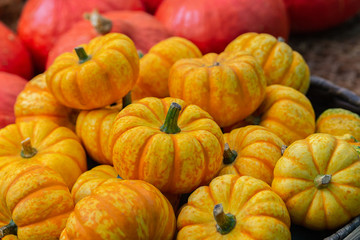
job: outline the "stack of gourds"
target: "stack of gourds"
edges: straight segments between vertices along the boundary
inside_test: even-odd
[[[57,57],[45,72],[32,79],[18,96],[15,105],[16,123],[0,129],[0,210],[1,236],[15,234],[20,239],[171,239],[217,239],[223,237],[231,239],[291,239],[290,227],[292,223],[319,230],[338,228],[360,214],[360,157],[356,150],[360,136],[360,116],[343,109],[329,109],[316,119],[312,104],[306,96],[310,81],[309,68],[300,54],[290,48],[285,42],[270,35],[249,32],[236,38],[220,54],[210,53],[203,56],[194,43],[181,37],[170,37],[156,44],[141,59],[132,40],[121,33],[108,33]],[[100,165],[88,170],[86,155]],[[179,205],[182,194],[190,194],[185,205]]]

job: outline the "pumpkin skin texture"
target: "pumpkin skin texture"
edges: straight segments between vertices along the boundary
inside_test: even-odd
[[[5,72],[0,72],[0,85],[2,86],[0,89],[0,128],[4,127],[15,122],[14,105],[16,101],[18,95],[24,88],[28,81],[21,77],[17,75]]]
[[[138,76],[139,68],[139,59],[137,51],[132,40],[123,34],[117,33],[110,33],[103,36],[96,37],[87,44],[82,45],[89,58],[84,58],[80,57],[82,63],[79,62],[79,58],[75,52],[71,52],[65,53],[59,56],[46,72],[46,80],[49,90],[60,103],[71,108],[82,109],[91,109],[104,107],[113,103],[125,96],[131,90],[135,83]]]
[[[356,0],[319,0],[315,1],[301,0],[284,0],[288,13],[291,27],[291,31],[295,33],[308,33],[315,32],[328,29],[339,25],[357,14],[360,9],[360,2]]]
[[[39,74],[28,82],[23,90],[18,94],[14,107],[14,111],[16,119],[16,122],[31,121],[38,119],[48,119],[52,121],[61,126],[67,127],[70,129],[75,130],[75,119],[77,115],[77,111],[73,109],[66,107],[58,102],[50,92],[47,87],[45,78],[45,74]]]
[[[58,239],[65,226],[67,219],[74,207],[74,204],[68,187],[60,175],[53,170],[39,163],[23,160],[23,162],[19,162],[11,166],[2,181],[0,189],[1,195],[7,207],[11,213],[12,219],[17,227],[17,235],[19,239],[38,240],[53,240]]]
[[[266,82],[263,70],[254,57],[246,52],[240,52],[228,53],[224,52],[220,54],[211,53],[207,54],[201,58],[183,59],[176,62],[170,70],[169,81],[169,91],[171,97],[180,98],[189,103],[197,105],[209,113],[214,119],[220,127],[227,127],[247,117],[257,109],[263,100],[265,95]]]
[[[70,190],[71,189],[79,175],[86,170],[87,165],[85,152],[78,138],[73,131],[65,127],[61,127],[49,120],[36,120],[38,121],[20,122],[16,124],[11,124],[0,130],[0,178],[5,171],[4,169],[16,162],[22,161],[24,160],[32,162],[39,162],[44,165],[49,167],[59,173],[63,178]],[[30,138],[30,141],[26,142],[30,144],[32,155],[28,156],[24,155],[24,150],[21,142]],[[37,152],[32,152],[34,148]]]
[[[197,106],[186,104],[182,99],[168,98],[161,99],[149,97],[129,105],[119,113],[114,121],[109,140],[109,146],[113,155],[113,163],[116,170],[123,179],[137,179],[146,181],[152,184],[163,192],[175,194],[189,193],[200,185],[207,184],[216,174],[220,170],[224,145],[223,135],[219,126],[214,122],[209,114]],[[179,114],[177,119],[171,121],[177,122],[178,132],[169,133],[161,128],[168,125],[169,121],[164,121],[169,112]],[[178,108],[168,111],[173,102],[177,105],[180,105],[182,110],[178,113]]]
[[[292,87],[301,92],[306,93],[310,84],[310,72],[307,64],[301,55],[297,52],[292,50],[290,46],[283,41],[277,39],[273,36],[269,34],[260,34],[252,32],[250,33],[246,33],[239,36],[227,45],[224,51],[248,51],[255,57],[262,67],[267,81],[267,85],[275,84],[279,84]]]
[[[227,150],[225,147],[224,159],[223,161],[224,165],[218,175],[231,174],[251,176],[261,180],[271,185],[273,177],[273,170],[277,161],[281,156],[281,147],[286,144],[280,138],[265,127],[251,125],[246,127],[235,129],[228,133],[224,134],[225,143],[229,145],[231,153],[230,155],[226,155]],[[236,156],[233,155],[235,150]]]
[[[133,99],[140,99],[146,97],[154,97],[163,98],[169,96],[168,82],[169,74],[171,68],[175,62],[181,59],[192,58],[197,58],[203,56],[195,44],[188,40],[180,37],[170,37],[154,45],[140,60],[140,66],[139,77],[132,91],[132,95]]]
[[[42,72],[44,71],[47,58],[49,52],[58,38],[69,29],[73,24],[82,19],[84,13],[96,9],[101,13],[113,10],[145,10],[140,0],[124,0],[120,1],[116,0],[88,0],[85,5],[82,0],[28,0],[25,5],[20,16],[17,29],[18,35],[32,55],[34,63],[38,72]]]
[[[277,239],[291,239],[290,230],[290,219],[289,214],[284,203],[279,196],[272,191],[269,185],[262,181],[249,176],[240,176],[229,174],[217,177],[211,181],[210,185],[201,187],[195,190],[188,199],[188,203],[182,207],[177,220],[177,226],[178,232],[177,239],[235,239],[260,239],[264,240]],[[223,235],[218,232],[216,227],[217,223],[214,218],[213,213],[214,204],[222,203],[225,213],[233,214],[236,218],[236,226],[228,233]]]
[[[275,0],[271,1],[265,0],[200,0],[195,1],[189,0],[164,0],[154,15],[175,36],[179,36],[187,39],[191,41],[199,47],[203,54],[211,52],[218,53],[222,52],[231,41],[241,34],[247,32],[259,32],[268,33],[277,37],[281,36],[286,39],[289,33],[289,24],[286,9],[282,0]]]
[[[303,139],[315,132],[315,114],[311,103],[307,97],[300,92],[290,87],[275,84],[266,87],[266,95],[264,100],[261,105],[256,111],[254,115],[260,118],[260,125],[268,128],[278,136],[280,136],[287,146],[296,140]]]
[[[274,179],[272,183],[272,188],[285,202],[290,214],[293,223],[317,230],[338,228],[346,223],[354,217],[360,214],[360,208],[359,204],[360,198],[360,157],[352,146],[344,141],[340,140],[329,134],[319,133],[315,133],[304,139],[295,142],[286,149],[283,155],[278,161],[274,170]],[[318,179],[321,175],[324,179]]]
[[[339,136],[346,134],[350,134],[356,139],[360,139],[360,116],[357,114],[348,110],[340,108],[331,108],[326,110],[320,114],[316,121],[316,132],[321,133],[327,133],[332,135]]]
[[[8,72],[19,76],[26,79],[30,79],[33,74],[33,68],[31,59],[30,55],[28,51],[17,35],[13,32],[2,22],[0,22],[0,33],[2,37],[0,39],[0,71]]]
[[[150,184],[139,180],[122,180],[114,178],[99,186],[88,196],[77,203],[74,210],[70,215],[65,228],[61,235],[60,240],[85,239],[91,240],[126,239],[165,239],[172,239],[175,232],[176,222],[175,215],[171,206],[167,199],[162,195],[160,191]]]
[[[132,39],[137,49],[146,54],[152,46],[160,41],[172,36],[165,28],[154,16],[142,11],[111,11],[103,14],[95,13],[90,14],[96,19],[94,15],[107,19],[103,23],[96,26],[97,22],[96,20],[94,26],[90,20],[83,20],[76,23],[57,40],[49,53],[47,61],[47,68],[51,65],[57,56],[65,52],[71,51],[75,47],[81,44],[87,43],[94,37],[111,32],[123,33]],[[105,26],[110,20],[112,26],[108,31],[102,32]]]

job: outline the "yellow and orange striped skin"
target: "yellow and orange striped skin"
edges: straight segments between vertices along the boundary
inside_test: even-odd
[[[129,105],[118,114],[114,122],[112,130],[110,134],[109,145],[113,155],[113,160],[114,166],[119,175],[125,179],[137,179],[146,181],[152,184],[158,188],[163,192],[177,194],[190,192],[200,185],[207,184],[215,175],[221,167],[224,144],[223,135],[220,128],[208,113],[195,105],[188,105],[182,99],[168,98],[161,99],[148,97],[150,98],[144,98],[135,103]],[[178,120],[178,125],[181,131],[175,134],[167,134],[159,129],[164,123],[166,114],[172,102],[178,103],[182,108]]]
[[[92,240],[110,240],[144,239],[154,240],[161,239],[168,240],[173,239],[175,233],[176,223],[175,215],[172,207],[167,199],[163,196],[159,190],[152,185],[143,181],[137,180],[122,180],[114,178],[108,180],[100,186],[99,186],[88,196],[79,201],[76,205],[67,222],[66,227],[62,233],[60,239],[63,240],[79,240],[83,239]]]

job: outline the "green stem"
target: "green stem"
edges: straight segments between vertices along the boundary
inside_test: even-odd
[[[326,175],[319,175],[315,177],[314,182],[315,186],[319,189],[326,188],[329,184],[331,181],[332,176],[330,175],[324,174]]]
[[[75,51],[79,59],[79,64],[81,64],[91,59],[91,57],[86,54],[88,53],[86,53],[84,48],[80,46],[81,47],[77,47],[76,46]]]
[[[221,203],[214,206],[213,213],[216,223],[216,227],[218,232],[223,235],[227,234],[232,231],[235,227],[236,223],[236,217],[233,215],[229,213],[226,214],[224,213],[222,204]]]
[[[228,143],[225,143],[224,151],[223,156],[223,163],[227,165],[233,163],[238,155],[236,151],[235,150],[231,150]]]
[[[281,148],[281,155],[283,155],[288,146],[286,145],[282,145]]]
[[[21,142],[22,148],[21,152],[21,156],[24,158],[30,158],[36,155],[37,154],[37,150],[31,146],[31,140],[29,137],[27,138]]]
[[[4,226],[0,228],[0,239],[1,239],[7,235],[17,235],[17,226],[13,221],[12,219],[9,224]]]
[[[140,60],[144,55],[144,54],[141,50],[137,50],[138,56]]]
[[[126,108],[125,107],[132,103],[131,92],[130,90],[122,99],[122,108]]]
[[[181,107],[178,103],[174,102],[170,105],[170,106],[166,116],[164,124],[160,127],[160,130],[168,134],[175,134],[181,132],[181,130],[178,126],[177,123],[180,111],[181,111]]]

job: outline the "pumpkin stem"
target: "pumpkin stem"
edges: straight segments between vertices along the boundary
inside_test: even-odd
[[[224,235],[227,234],[233,230],[236,224],[236,217],[233,215],[229,213],[226,214],[224,213],[222,204],[221,203],[216,205],[215,206],[213,210],[213,214],[217,224],[216,225],[217,230],[220,234]]]
[[[326,188],[329,184],[331,181],[332,176],[327,174],[323,175],[319,175],[315,177],[314,182],[315,186],[319,189]]]
[[[233,163],[238,155],[236,151],[235,150],[231,150],[228,143],[225,143],[224,151],[223,156],[223,163],[227,165],[228,164],[229,164]]]
[[[282,145],[281,148],[281,155],[283,155],[288,146],[286,145]]]
[[[111,32],[112,26],[112,21],[106,18],[104,18],[96,9],[91,13],[85,13],[84,16],[85,19],[90,21],[91,24],[94,28],[98,34],[104,35]]]
[[[17,235],[17,226],[13,221],[12,219],[10,222],[10,223],[0,228],[0,239],[1,239],[7,235]]]
[[[276,39],[280,42],[285,42],[285,39],[282,37],[280,36]]]
[[[81,64],[87,61],[88,59],[89,61],[91,57],[86,54],[88,53],[86,53],[84,48],[80,46],[81,47],[75,47],[75,51],[79,59],[79,64]]]
[[[29,137],[27,138],[21,142],[22,148],[21,152],[21,156],[24,158],[30,158],[36,155],[37,154],[37,150],[31,146],[31,140]]]
[[[137,50],[138,56],[140,60],[144,55],[144,54],[141,50]]]
[[[178,126],[177,123],[180,111],[181,111],[181,107],[178,103],[174,102],[170,104],[170,106],[166,116],[164,124],[160,127],[160,130],[168,134],[175,134],[181,132],[181,130]]]
[[[131,92],[130,90],[122,99],[122,108],[124,108],[130,104],[132,103]]]

